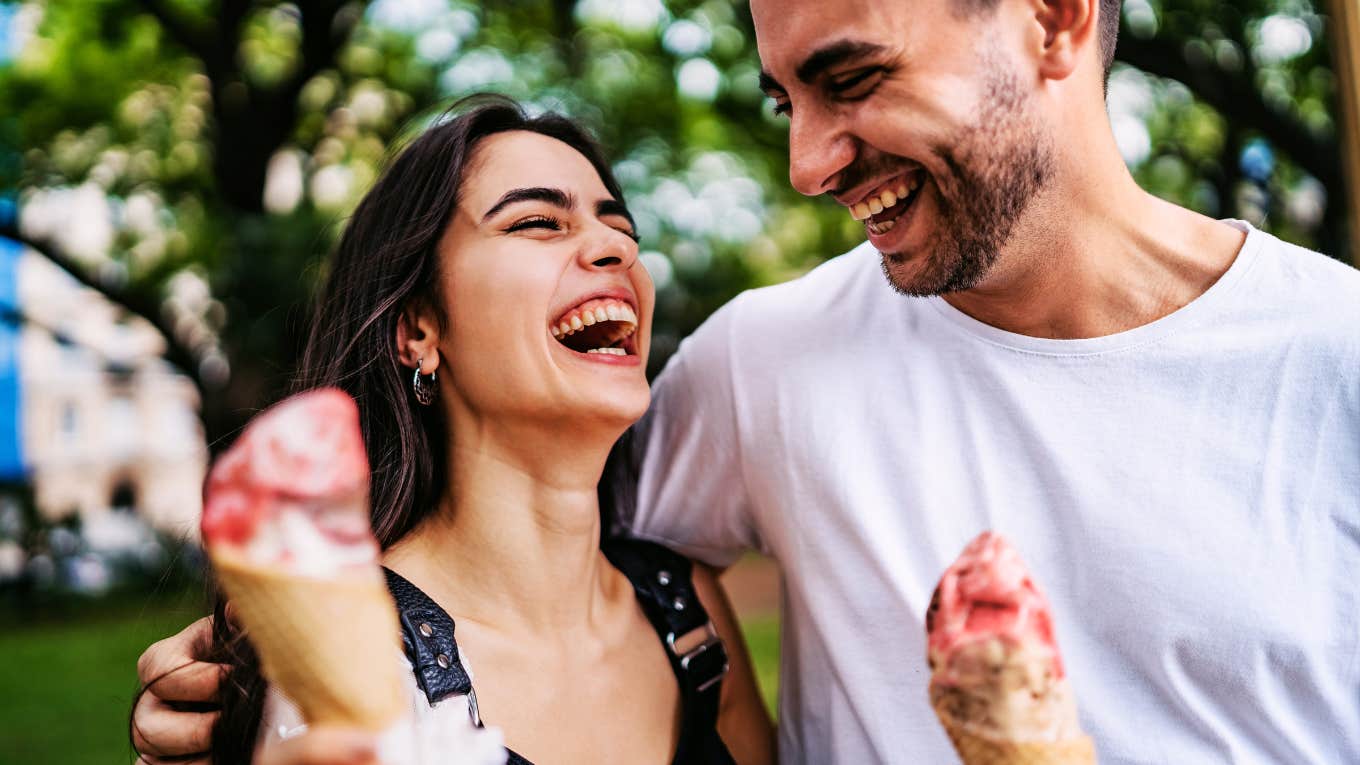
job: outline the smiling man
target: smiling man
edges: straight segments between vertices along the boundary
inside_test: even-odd
[[[1120,14],[1117,0],[751,0],[766,91],[789,121],[790,181],[804,194],[826,197],[864,225],[868,242],[794,282],[743,294],[686,341],[655,385],[653,407],[634,441],[638,496],[630,529],[721,567],[753,547],[775,556],[785,575],[779,756],[786,763],[949,763],[955,757],[928,704],[923,620],[938,574],[979,530],[996,528],[1014,540],[1049,593],[1081,714],[1104,763],[1360,762],[1360,602],[1352,580],[1360,555],[1360,273],[1238,222],[1212,220],[1158,199],[1137,187],[1117,151],[1103,100]]]

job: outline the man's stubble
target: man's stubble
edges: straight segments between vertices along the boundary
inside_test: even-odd
[[[1033,199],[1044,189],[1052,175],[1054,162],[1051,138],[1035,118],[1017,79],[1000,58],[992,54],[984,59],[987,83],[975,120],[951,144],[937,146],[936,153],[949,172],[944,178],[934,178],[939,216],[933,241],[928,243],[924,252],[907,254],[883,253],[883,270],[893,288],[907,296],[932,296],[971,289],[981,281],[996,262]],[[923,265],[913,263],[924,258]]]

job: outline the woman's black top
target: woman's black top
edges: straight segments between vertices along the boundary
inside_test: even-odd
[[[728,765],[734,762],[716,730],[721,683],[727,668],[727,654],[692,585],[690,560],[658,545],[637,540],[613,539],[604,542],[603,551],[612,564],[631,581],[642,609],[664,646],[680,687],[683,710],[680,737],[672,765]],[[411,662],[418,686],[432,705],[451,696],[467,695],[475,724],[481,725],[470,677],[459,660],[453,619],[422,591],[396,573],[386,569],[388,586],[398,606],[406,655]],[[511,750],[507,765],[532,765],[526,759]]]

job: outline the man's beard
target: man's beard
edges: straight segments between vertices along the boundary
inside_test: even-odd
[[[883,253],[883,269],[893,288],[904,295],[931,296],[966,290],[976,286],[990,270],[1034,197],[1045,187],[1051,175],[1053,162],[1050,139],[1034,124],[1016,77],[997,60],[987,61],[987,89],[975,121],[951,145],[937,147],[936,152],[949,171],[948,177],[934,177],[939,218],[931,239],[923,251],[911,254]]]

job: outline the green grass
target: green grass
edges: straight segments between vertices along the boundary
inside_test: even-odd
[[[754,617],[744,620],[741,626],[743,634],[750,650],[757,681],[767,707],[777,720],[777,705],[780,651],[779,636],[779,618],[771,615]]]
[[[67,607],[59,618],[49,614],[22,620],[7,612],[0,619],[0,754],[0,761],[36,765],[103,765],[132,762],[134,757],[127,738],[127,717],[136,687],[135,661],[147,644],[173,633],[205,611],[199,596],[186,595],[178,597],[123,599],[110,603],[89,603],[81,607]]]

